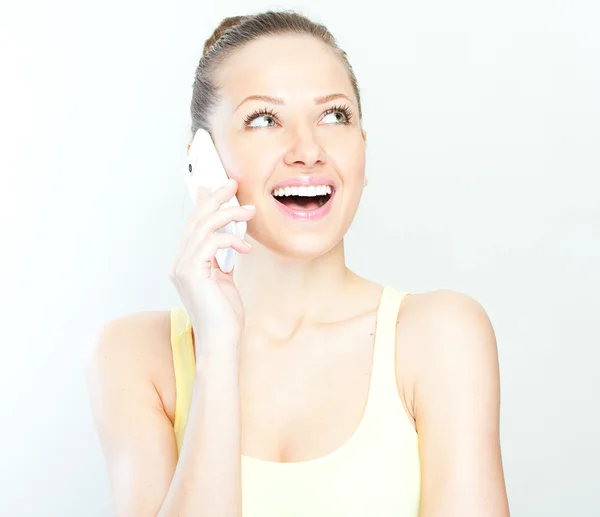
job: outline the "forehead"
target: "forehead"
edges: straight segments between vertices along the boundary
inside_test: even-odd
[[[314,37],[306,35],[278,35],[260,37],[234,52],[219,68],[217,78],[223,99],[226,103],[235,105],[248,95],[261,94],[283,97],[288,102],[312,100],[316,96],[329,94],[333,92],[341,92],[354,99],[354,94],[346,68],[340,58],[324,43]]]

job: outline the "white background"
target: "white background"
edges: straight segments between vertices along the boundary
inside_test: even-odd
[[[367,171],[370,182],[346,242],[349,267],[373,280],[414,292],[445,288],[466,292],[481,302],[489,314],[498,338],[502,386],[501,435],[508,493],[513,517],[600,516],[599,304],[600,281],[600,9],[596,2],[534,0],[390,2],[379,0],[357,3],[339,0],[287,4],[326,24],[347,52],[358,76],[369,140]],[[143,310],[166,309],[180,303],[168,275],[191,204],[181,177],[189,135],[191,86],[204,41],[223,17],[248,13],[276,5],[244,1],[14,1],[0,6],[0,175],[1,345],[0,370],[0,514],[12,516],[110,516],[111,505],[105,466],[89,410],[82,360],[101,328],[114,317]]]

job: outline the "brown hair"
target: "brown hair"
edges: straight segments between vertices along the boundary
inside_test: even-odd
[[[344,51],[339,48],[335,39],[325,26],[314,22],[303,15],[293,11],[266,11],[258,14],[230,17],[224,19],[204,45],[203,55],[196,70],[191,103],[192,133],[192,139],[199,127],[209,131],[208,119],[218,100],[218,88],[214,79],[215,71],[230,55],[245,44],[262,36],[273,35],[291,34],[310,35],[320,40],[330,47],[340,58],[347,69],[352,86],[358,102],[358,108],[359,120],[362,120],[362,113],[359,89],[355,75]]]

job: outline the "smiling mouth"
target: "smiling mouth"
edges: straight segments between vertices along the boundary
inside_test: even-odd
[[[306,210],[304,211],[316,210],[322,207],[332,198],[334,190],[332,188],[328,188],[323,194],[318,192],[307,194],[289,194],[281,193],[282,188],[272,194],[275,200],[289,208],[295,210]]]

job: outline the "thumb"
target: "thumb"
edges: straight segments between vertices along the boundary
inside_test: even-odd
[[[213,257],[212,262],[212,274],[213,278],[217,278],[220,280],[233,281],[233,274],[235,270],[235,264],[230,272],[226,272],[221,269],[215,257]]]

